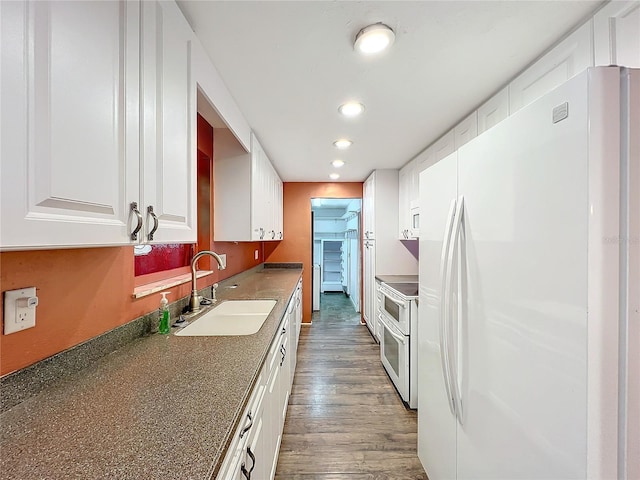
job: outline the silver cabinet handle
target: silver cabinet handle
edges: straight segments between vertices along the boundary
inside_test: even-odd
[[[136,215],[137,219],[137,224],[130,236],[130,239],[136,241],[138,232],[141,230],[143,224],[143,220],[142,216],[139,211],[137,202],[132,202],[130,205],[130,211],[134,213]]]
[[[260,239],[264,239],[265,232],[264,228],[261,227],[260,230]]]
[[[283,238],[283,234],[284,233],[280,232],[277,234],[279,235],[279,239],[282,240]]]
[[[276,233],[274,230],[271,230],[270,233],[271,234],[271,238],[272,240],[275,239]]]
[[[148,240],[151,241],[154,239],[154,234],[157,230],[159,225],[158,217],[157,217],[154,212],[154,208],[151,204],[147,209],[147,213],[153,218],[154,224],[153,229],[149,232],[148,236]]]

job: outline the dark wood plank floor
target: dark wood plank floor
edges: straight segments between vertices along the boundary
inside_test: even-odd
[[[314,313],[313,326],[303,326],[298,351],[298,361],[287,414],[276,473],[276,479],[325,480],[411,480],[428,479],[416,455],[417,427],[416,412],[405,408],[380,362],[379,348],[351,306],[350,302],[343,294],[324,294],[321,301],[321,312]]]

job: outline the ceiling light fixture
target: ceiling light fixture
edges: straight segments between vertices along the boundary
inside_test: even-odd
[[[351,140],[347,139],[340,139],[332,143],[334,146],[339,149],[346,149],[350,147],[353,143]]]
[[[382,23],[375,23],[377,24],[370,25],[360,30],[356,36],[354,44],[354,48],[363,54],[368,55],[378,53],[382,51],[393,44],[395,37],[393,30],[388,26]]]
[[[341,105],[338,109],[339,112],[346,117],[355,117],[361,114],[364,110],[364,105],[358,102],[348,102]]]
[[[336,168],[341,168],[346,163],[342,160],[338,159],[334,160],[330,163]]]
[[[336,179],[340,178],[340,175],[336,173],[332,173],[328,176],[333,180],[338,180]]]

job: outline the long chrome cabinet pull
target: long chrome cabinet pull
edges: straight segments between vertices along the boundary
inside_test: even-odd
[[[456,199],[454,198],[451,202],[444,234],[441,256],[440,273],[441,273],[440,284],[441,290],[440,294],[439,323],[440,351],[444,381],[447,398],[451,413],[456,416],[454,401],[452,395],[452,390],[447,340],[448,336],[446,332],[447,328],[447,320],[448,308],[446,308],[447,288],[447,263],[456,208]]]
[[[130,205],[130,211],[134,213],[136,215],[137,219],[137,224],[135,228],[131,233],[130,238],[131,240],[136,241],[138,232],[141,230],[143,224],[143,220],[142,216],[139,211],[137,202],[132,202]]]
[[[148,236],[148,240],[151,241],[154,239],[154,234],[157,230],[159,225],[158,217],[157,217],[154,212],[154,208],[151,204],[147,209],[147,213],[153,218],[154,224],[153,229],[149,232]]]
[[[458,200],[451,238],[452,242],[447,263],[447,268],[449,275],[447,288],[448,296],[446,303],[448,311],[447,320],[449,324],[447,331],[449,337],[447,341],[452,348],[448,351],[453,399],[455,404],[456,416],[459,423],[463,426],[462,409],[462,401],[458,378],[458,335],[454,335],[453,315],[452,310],[456,311],[455,319],[458,326],[457,304],[452,306],[453,292],[452,283],[454,278],[453,271],[455,267],[454,260],[458,247],[464,213],[464,197],[460,196]]]

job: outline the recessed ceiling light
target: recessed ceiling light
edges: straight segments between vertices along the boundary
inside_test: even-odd
[[[370,25],[360,30],[356,36],[354,46],[355,49],[366,55],[378,53],[390,46],[394,41],[395,35],[392,29],[383,23],[375,23],[377,24]]]
[[[341,114],[347,117],[354,117],[360,115],[364,110],[364,105],[358,102],[348,102],[341,105],[338,109]]]
[[[339,168],[343,166],[344,166],[345,162],[343,160],[337,159],[335,161],[334,159],[331,163],[335,168]]]
[[[340,139],[332,143],[334,146],[339,149],[346,149],[350,147],[353,143],[351,140],[345,139]]]
[[[328,176],[333,180],[338,180],[336,179],[340,178],[340,175],[336,173],[332,173]]]

